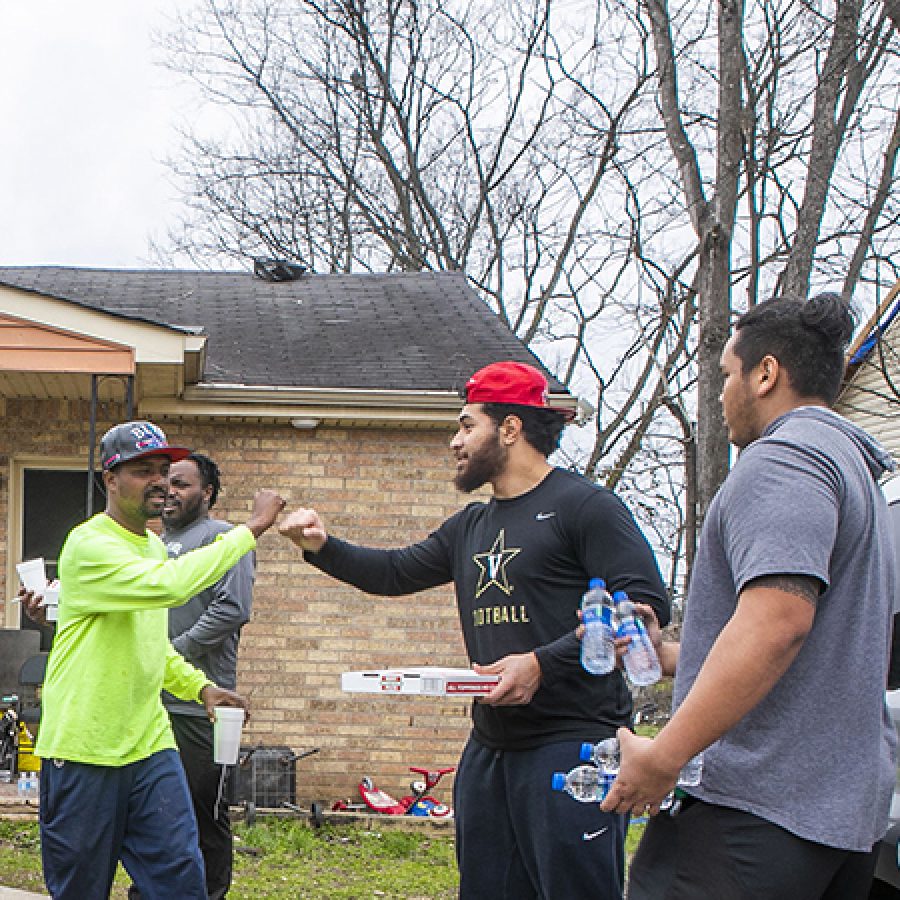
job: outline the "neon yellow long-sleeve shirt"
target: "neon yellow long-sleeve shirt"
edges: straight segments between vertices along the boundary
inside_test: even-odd
[[[66,540],[59,559],[60,593],[58,621],[42,694],[42,713],[35,753],[40,756],[106,766],[124,766],[176,745],[159,693],[163,688],[182,699],[197,700],[208,678],[177,654],[167,637],[167,609],[180,604],[215,582],[256,544],[252,532],[241,526],[231,529],[209,545],[170,560],[160,539],[151,532],[136,536],[102,512],[72,530]]]

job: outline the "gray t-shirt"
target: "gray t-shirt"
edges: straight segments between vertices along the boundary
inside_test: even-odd
[[[685,697],[717,636],[734,613],[739,592],[755,577],[776,574],[815,576],[823,585],[812,627],[794,662],[767,696],[705,753],[702,786],[690,792],[709,802],[751,812],[807,840],[856,851],[867,851],[885,833],[894,779],[895,734],[884,701],[896,576],[889,512],[876,480],[892,463],[871,437],[828,409],[802,406],[771,423],[761,438],[746,447],[710,507],[701,536],[690,585],[675,690],[675,705]]]
[[[240,629],[250,618],[255,570],[255,552],[246,553],[217,583],[193,597],[184,604],[169,610],[169,636],[175,648],[188,662],[200,669],[218,686],[233,690],[236,685],[237,659]],[[217,536],[233,527],[225,521],[202,517],[180,530],[166,530],[162,537],[171,558],[214,542]],[[181,701],[164,691],[162,700],[170,713],[206,716],[202,704]]]

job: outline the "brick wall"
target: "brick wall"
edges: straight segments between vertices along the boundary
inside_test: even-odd
[[[438,589],[403,598],[373,598],[318,573],[304,562],[297,547],[271,532],[260,540],[253,616],[242,636],[238,688],[249,696],[252,712],[244,743],[288,746],[298,751],[320,746],[320,752],[297,763],[298,796],[302,804],[357,796],[356,785],[364,774],[393,794],[407,793],[410,765],[454,766],[470,727],[467,701],[343,694],[340,689],[341,671],[395,665],[466,665],[452,589]],[[160,421],[172,442],[185,444],[213,456],[222,468],[224,489],[213,514],[237,523],[247,519],[257,487],[275,487],[288,501],[289,508],[314,505],[335,535],[378,546],[399,546],[423,537],[466,501],[451,485],[450,431],[415,431],[321,427],[313,432],[271,425]],[[83,404],[49,401],[7,401],[7,415],[0,418],[0,460],[13,454],[87,455],[87,407]],[[4,465],[0,488],[0,529],[5,524],[9,465]],[[121,412],[103,407],[96,431],[100,435]],[[448,778],[437,793],[448,802],[451,782]]]
[[[321,752],[298,763],[298,793],[305,804],[314,799],[328,802],[355,795],[358,780],[366,773],[390,791],[405,792],[409,765],[454,765],[469,729],[467,702],[345,694],[340,691],[340,672],[382,665],[466,664],[452,590],[440,589],[405,598],[373,598],[322,575],[303,561],[299,549],[276,534],[267,534],[260,542],[253,618],[242,636],[238,685],[250,698],[254,715],[247,732],[249,743],[284,744],[298,751],[320,746]],[[318,429],[312,432],[285,427],[185,425],[168,431],[218,459],[226,488],[217,508],[221,516],[237,522],[247,517],[256,487],[273,486],[288,500],[289,507],[314,506],[335,535],[378,546],[398,546],[423,537],[463,502],[450,483],[449,433],[369,429]]]

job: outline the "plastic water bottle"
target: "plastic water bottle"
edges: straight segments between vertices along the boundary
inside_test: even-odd
[[[677,783],[677,787],[691,787],[699,785],[702,779],[703,761],[702,754],[698,754],[690,759],[681,770]]]
[[[630,643],[623,656],[623,666],[630,681],[637,686],[644,686],[652,684],[659,680],[662,674],[658,656],[647,631],[640,617],[634,613],[634,604],[629,601],[625,592],[618,591],[612,596],[615,602],[618,621],[617,637],[629,637]]]
[[[581,745],[580,756],[581,760],[594,763],[597,768],[613,778],[618,772],[620,765],[620,752],[617,738],[610,738],[596,743],[585,742]],[[702,754],[698,754],[686,763],[679,774],[676,784],[677,787],[693,787],[700,783],[702,776],[703,759]]]
[[[581,765],[572,769],[567,773],[558,772],[553,774],[551,785],[553,790],[566,792],[575,800],[585,803],[602,802],[606,795],[613,780],[614,776],[593,765]]]
[[[21,772],[17,782],[17,794],[20,799],[37,799],[39,794],[38,787],[38,775],[34,772]]]
[[[610,673],[615,665],[615,653],[613,617],[615,608],[613,600],[606,588],[605,580],[598,578],[592,578],[589,583],[589,588],[582,598],[581,605],[584,632],[581,645],[581,660],[583,668],[592,674],[601,675]]]
[[[620,764],[620,755],[618,738],[612,737],[596,743],[586,742],[582,743],[580,751],[580,759],[585,762],[590,762],[606,773],[614,775],[618,772]]]

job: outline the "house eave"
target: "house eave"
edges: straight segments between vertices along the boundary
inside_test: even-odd
[[[181,398],[144,397],[139,404],[140,413],[149,418],[220,418],[279,423],[308,420],[327,425],[432,427],[441,428],[455,424],[464,401],[455,392],[445,391],[294,387],[277,385],[262,386],[202,382],[186,386]],[[551,403],[572,404],[572,397],[561,395],[551,398]]]

